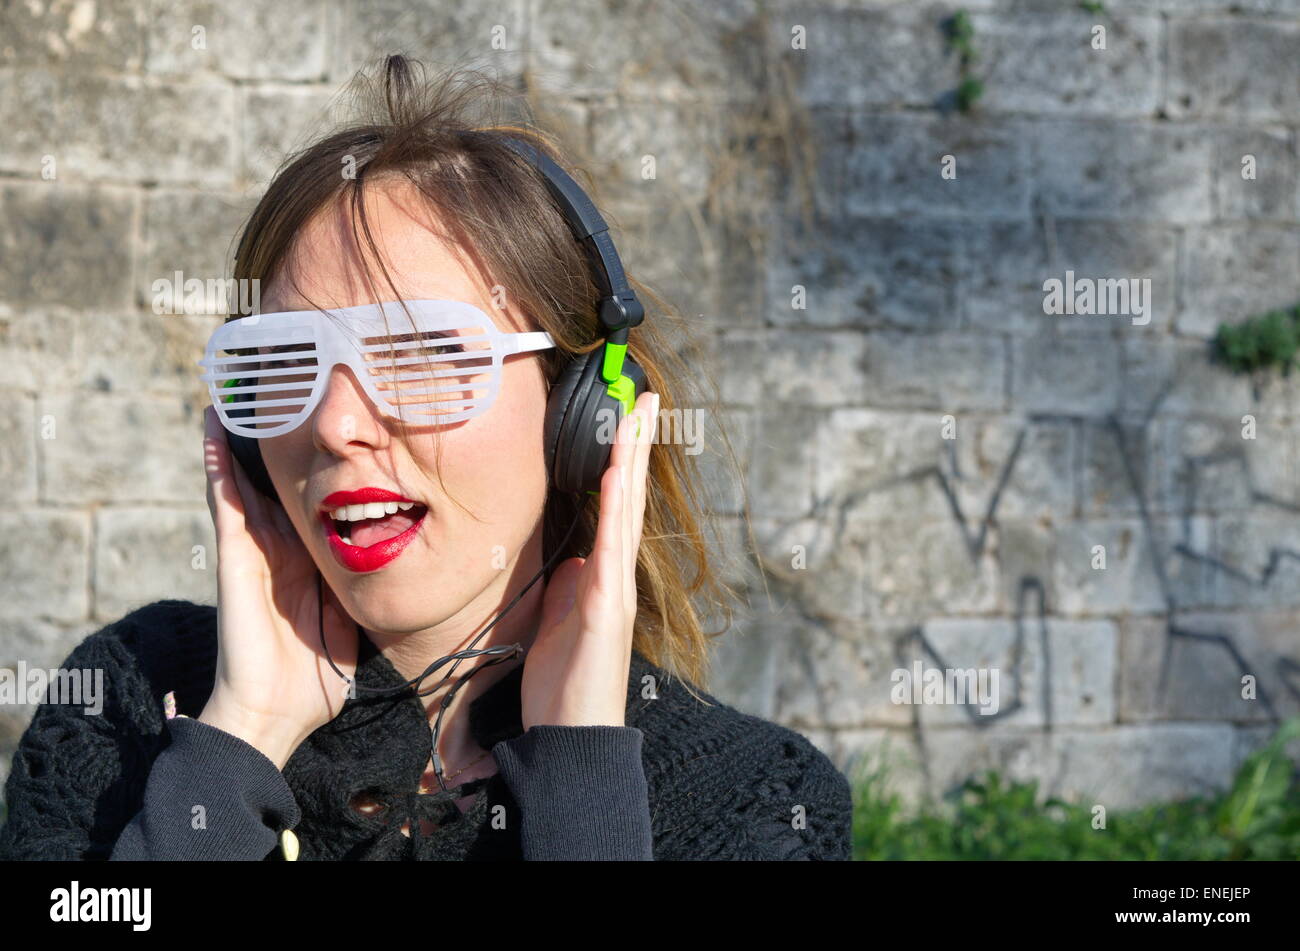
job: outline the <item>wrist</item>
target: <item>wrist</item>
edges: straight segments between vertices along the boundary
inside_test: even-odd
[[[235,705],[224,703],[214,697],[210,699],[197,719],[201,722],[221,730],[242,740],[255,748],[273,762],[282,771],[300,742],[296,732],[268,717],[244,710]]]

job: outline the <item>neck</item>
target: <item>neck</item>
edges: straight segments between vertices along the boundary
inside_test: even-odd
[[[476,650],[518,644],[526,652],[534,640],[541,619],[545,580],[540,578],[495,624],[491,623],[542,568],[542,531],[540,526],[509,568],[497,573],[491,584],[456,613],[444,621],[421,631],[400,635],[387,635],[366,630],[366,634],[405,681],[421,675],[435,660],[472,647]],[[485,668],[465,681],[465,676],[494,658],[472,657],[447,663],[425,679],[419,691],[433,691],[421,697],[432,726],[444,698],[459,681],[464,681],[442,717],[438,748],[448,771],[459,770],[482,752],[469,732],[467,711],[474,700],[522,662],[522,658],[504,661]]]

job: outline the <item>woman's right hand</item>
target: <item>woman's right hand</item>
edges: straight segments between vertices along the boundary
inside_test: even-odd
[[[293,752],[311,733],[335,717],[346,699],[348,686],[328,664],[321,647],[318,614],[317,567],[283,508],[256,490],[231,452],[214,407],[205,408],[204,464],[207,475],[207,500],[214,523],[218,549],[218,656],[214,689],[199,719],[251,743],[282,769]],[[325,633],[331,658],[344,674],[354,678],[358,643],[356,626],[323,579]]]

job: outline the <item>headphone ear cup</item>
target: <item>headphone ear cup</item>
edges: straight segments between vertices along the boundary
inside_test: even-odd
[[[599,491],[602,476],[608,466],[613,444],[612,439],[622,412],[621,404],[608,394],[606,385],[598,375],[605,348],[599,348],[570,362],[553,387],[548,402],[544,437],[548,467],[554,488],[566,492]],[[636,397],[647,389],[645,371],[629,356],[624,357],[623,371],[634,383]]]
[[[278,504],[281,504],[273,484],[265,467],[259,440],[233,433],[226,429],[227,442],[233,457],[237,460],[254,487],[265,496]],[[236,396],[235,403],[247,400],[247,393]]]
[[[227,441],[233,455],[238,461],[254,487],[262,494],[278,504],[279,499],[265,466],[262,456],[259,440],[236,434],[227,431]]]

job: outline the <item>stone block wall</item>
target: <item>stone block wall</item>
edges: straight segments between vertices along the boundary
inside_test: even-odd
[[[1097,11],[1050,0],[974,0],[958,5],[867,0],[682,2],[363,0],[44,2],[0,6],[0,480],[10,495],[0,519],[0,665],[55,666],[82,637],[138,605],[167,596],[214,602],[214,558],[195,568],[195,547],[213,550],[198,446],[204,397],[193,366],[217,316],[154,314],[150,286],[173,274],[224,276],[235,230],[283,156],[321,124],[354,71],[387,51],[490,68],[536,93],[586,155],[630,269],[664,292],[705,338],[747,491],[720,475],[710,495],[748,603],[719,647],[713,688],[724,700],[807,733],[846,770],[886,748],[908,798],[941,794],[973,770],[994,767],[1052,793],[1116,806],[1222,788],[1240,759],[1300,704],[1300,490],[1295,479],[1300,392],[1293,377],[1235,377],[1209,358],[1216,326],[1300,302],[1300,0],[1128,0]],[[927,667],[999,670],[999,710],[894,702],[891,679],[918,661]],[[1077,278],[1151,282],[1147,318],[1045,314],[1044,281]],[[943,26],[960,9],[970,18],[983,93],[968,112],[954,107],[963,69]],[[31,709],[0,710],[0,779]]]

